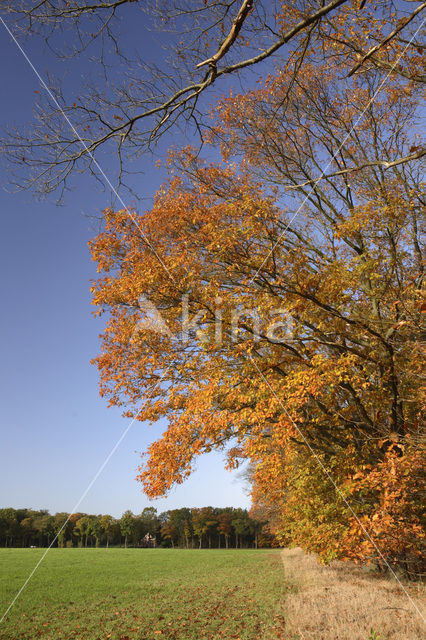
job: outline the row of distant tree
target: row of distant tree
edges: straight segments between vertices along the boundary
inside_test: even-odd
[[[251,517],[245,509],[228,507],[224,508],[205,507],[201,508],[183,508],[171,510],[158,514],[154,507],[147,507],[138,516],[127,509],[119,519],[109,515],[91,515],[83,513],[72,513],[60,512],[52,515],[46,510],[40,510],[4,508],[0,510],[0,546],[7,547],[53,546],[66,547],[132,546],[137,547],[228,548],[266,547],[273,545],[273,539],[264,529],[264,523]]]

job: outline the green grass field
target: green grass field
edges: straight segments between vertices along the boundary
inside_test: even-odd
[[[223,639],[259,640],[263,638],[281,638],[282,621],[280,616],[281,606],[286,588],[279,552],[272,550],[235,550],[51,549],[0,628],[0,638],[6,640],[46,639],[117,640],[151,640],[164,638],[180,640]],[[0,549],[0,617],[43,553],[43,549]]]

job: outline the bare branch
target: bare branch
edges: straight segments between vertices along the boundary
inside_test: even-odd
[[[233,22],[230,32],[220,47],[216,54],[204,61],[196,65],[197,68],[207,65],[213,66],[215,68],[218,61],[220,59],[225,55],[237,38],[246,17],[253,7],[253,0],[244,0],[237,16]]]
[[[357,20],[360,9],[351,8],[347,0],[332,0],[325,4],[317,0],[304,0],[284,5],[264,0],[171,0],[144,2],[137,0],[71,0],[65,3],[59,0],[5,0],[1,7],[16,18],[22,32],[41,34],[55,50],[58,29],[70,25],[74,55],[85,53],[89,44],[98,42],[101,79],[84,88],[79,98],[65,96],[60,87],[49,85],[55,100],[45,100],[37,109],[37,121],[28,134],[18,130],[10,132],[2,145],[15,171],[22,174],[15,179],[19,186],[34,186],[43,194],[65,186],[72,173],[89,170],[95,174],[92,157],[112,143],[117,164],[118,184],[123,184],[123,174],[129,174],[128,161],[152,150],[160,138],[177,126],[188,127],[203,140],[203,134],[211,124],[205,117],[207,108],[203,98],[232,75],[245,85],[249,70],[258,69],[283,51],[282,69],[293,67],[293,76],[288,87],[288,92],[316,55],[337,56],[342,62],[342,74],[353,65],[354,53],[364,57],[361,65],[378,73],[388,69],[410,80],[423,80],[417,65],[396,67],[375,55],[377,49],[396,39],[401,30],[419,14],[425,2],[407,18],[401,18],[397,11],[392,14],[396,27],[375,49],[369,45],[379,37],[381,28],[367,31],[361,41],[342,36],[340,8]],[[168,37],[167,49],[173,53],[156,65],[129,53],[116,32],[120,14],[130,19],[133,9],[146,11],[145,28],[155,27]],[[118,62],[123,64],[120,82],[110,75],[110,65]],[[113,45],[113,53],[104,44],[109,37]],[[301,184],[312,176],[301,173]],[[58,56],[65,56],[62,39]],[[75,130],[70,136],[67,119]],[[364,21],[360,19],[359,28],[365,30]],[[377,10],[367,5],[364,12]],[[29,179],[25,171],[29,169],[33,172]],[[206,58],[208,51],[217,51]]]
[[[299,184],[288,186],[287,185],[286,190],[292,190],[314,184],[316,184],[322,180],[326,180],[335,177],[342,176],[368,168],[372,167],[379,166],[386,170],[404,163],[407,163],[421,158],[426,155],[426,149],[422,149],[412,154],[390,162],[384,160],[380,160],[363,163],[363,164],[355,167],[351,167],[325,175],[323,175],[315,179],[311,179]]]

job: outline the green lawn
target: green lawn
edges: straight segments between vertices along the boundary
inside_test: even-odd
[[[279,553],[274,550],[249,550],[51,549],[0,628],[0,638],[6,640],[46,639],[117,640],[146,640],[166,638],[179,640],[224,639],[258,640],[265,638],[276,640],[281,637],[280,607],[286,587]],[[43,553],[43,549],[0,549],[0,617]]]

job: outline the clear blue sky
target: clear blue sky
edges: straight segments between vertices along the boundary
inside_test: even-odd
[[[98,352],[102,321],[92,317],[88,282],[95,277],[94,265],[90,260],[87,243],[96,231],[96,223],[90,216],[97,215],[110,201],[108,192],[103,193],[93,181],[84,177],[75,181],[75,189],[65,197],[65,205],[59,208],[50,200],[40,203],[28,192],[11,193],[3,167],[1,177],[1,297],[2,303],[0,331],[1,350],[0,455],[0,506],[47,508],[52,512],[71,510],[127,425],[118,411],[107,409],[106,402],[99,397],[97,371],[89,362]],[[135,479],[140,453],[165,427],[164,423],[151,426],[135,423],[80,507],[80,511],[120,515],[127,507],[137,513],[150,504]],[[237,474],[224,471],[221,454],[210,454],[199,460],[198,469],[189,481],[172,491],[169,497],[152,503],[160,510],[184,506],[249,506],[249,499]],[[34,74],[0,24],[0,84],[2,88],[1,121],[3,126],[16,124],[22,126],[31,121],[37,91],[42,91]],[[68,70],[68,63],[58,63],[50,52],[34,41],[23,45],[44,78],[48,70],[63,76]],[[145,197],[151,197],[162,178],[160,171],[154,167],[152,157],[141,159],[145,173],[137,182],[138,192]],[[68,76],[70,85],[76,88],[88,70],[84,65],[76,65]],[[129,37],[145,42],[146,56],[151,54],[149,37],[141,38],[140,25],[124,25],[123,30],[134,28]],[[15,25],[9,20],[8,25],[13,30]]]

